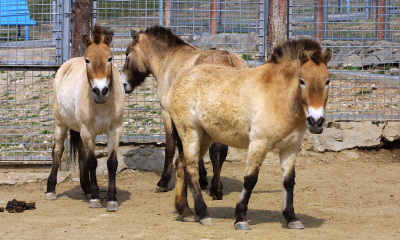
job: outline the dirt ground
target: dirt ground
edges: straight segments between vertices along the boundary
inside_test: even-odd
[[[78,182],[74,182],[70,179],[57,186],[58,201],[46,201],[44,196],[46,182],[32,183],[20,185],[0,185],[0,206],[5,207],[7,201],[14,199],[30,202],[36,202],[36,209],[18,213],[0,212],[1,239],[165,239],[349,239],[400,239],[400,231],[397,220],[400,210],[400,149],[390,150],[380,150],[355,150],[338,153],[323,153],[303,152],[299,158],[296,169],[295,210],[307,229],[301,230],[288,230],[281,212],[282,193],[278,159],[266,160],[261,170],[258,182],[250,199],[248,217],[252,230],[246,231],[238,231],[234,229],[235,207],[241,192],[244,167],[244,162],[226,162],[223,167],[224,199],[220,201],[212,201],[208,194],[208,190],[204,190],[203,194],[215,224],[214,226],[203,226],[195,222],[177,222],[173,206],[173,183],[168,193],[152,193],[155,186],[161,172],[147,172],[128,169],[120,173],[117,178],[119,212],[106,213],[106,178],[100,178],[103,209],[90,209],[88,201],[84,198]],[[350,157],[355,151],[361,158]],[[212,166],[208,163],[207,167],[210,176]]]

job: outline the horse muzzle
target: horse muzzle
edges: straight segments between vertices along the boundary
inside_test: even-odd
[[[320,134],[324,131],[323,130],[325,123],[325,119],[323,116],[316,119],[314,117],[310,116],[311,117],[307,117],[306,123],[309,131],[314,134]]]
[[[121,77],[122,79],[125,92],[125,93],[129,94],[134,90],[130,84],[129,84],[127,80],[126,75],[125,73],[121,73]]]
[[[93,98],[94,96],[94,101],[99,104],[105,103],[106,102],[109,95],[109,91],[108,87],[106,87],[101,90],[98,89],[100,88],[94,87],[92,90]]]

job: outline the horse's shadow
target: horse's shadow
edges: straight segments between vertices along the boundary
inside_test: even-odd
[[[256,225],[265,223],[280,222],[283,228],[287,228],[287,223],[283,216],[281,211],[262,210],[249,208],[247,212],[248,223],[251,225]],[[224,219],[231,219],[233,224],[236,218],[235,215],[235,208],[231,207],[209,207],[208,209],[210,213],[213,218]],[[296,214],[300,219],[306,228],[319,228],[325,223],[325,219],[321,219],[310,216],[306,214]]]
[[[90,199],[87,199],[80,186],[75,186],[75,187],[69,190],[67,190],[61,193],[57,194],[57,198],[64,196],[68,197],[68,198],[76,200],[81,200],[81,201],[89,204]],[[130,192],[117,188],[117,192],[118,204],[120,206],[126,201],[130,200],[131,194]],[[100,186],[100,198],[102,207],[107,207],[107,193],[105,190],[106,188]]]

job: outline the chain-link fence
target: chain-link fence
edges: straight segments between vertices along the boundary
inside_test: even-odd
[[[331,48],[333,52],[333,59],[329,66],[333,81],[327,107],[327,114],[331,119],[340,120],[398,120],[400,116],[400,100],[399,96],[400,78],[399,74],[400,46],[400,1],[378,0],[290,0],[289,5],[291,9],[288,22],[289,30],[289,38],[299,38],[303,37],[319,39],[324,48]]]

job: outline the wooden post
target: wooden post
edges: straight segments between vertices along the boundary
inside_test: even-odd
[[[268,21],[268,54],[272,53],[272,49],[276,46],[285,42],[286,38],[285,30],[286,28],[287,6],[287,0],[269,0]]]
[[[90,36],[91,25],[92,17],[92,0],[73,0],[73,9],[74,13],[73,17],[72,44],[72,57],[80,57],[84,55],[86,48],[82,42],[82,36],[86,34],[86,35]]]
[[[164,26],[166,27],[170,27],[171,23],[171,0],[163,0],[165,1],[164,4],[165,9],[164,12]]]
[[[217,34],[217,20],[218,0],[211,0],[210,7],[210,35]]]
[[[315,28],[316,36],[317,41],[321,42],[323,40],[324,22],[324,7],[323,5],[324,1],[322,0],[315,0],[316,4],[315,10],[316,14],[316,19]]]
[[[378,6],[378,10],[377,33],[377,39],[378,41],[386,39],[385,38],[385,28],[386,10],[386,0],[378,0],[379,2]]]

